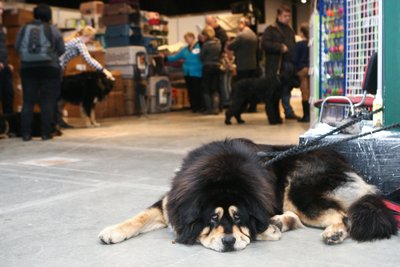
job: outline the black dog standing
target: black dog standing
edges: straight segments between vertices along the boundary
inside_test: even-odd
[[[233,89],[232,106],[226,111],[225,116],[225,124],[230,125],[232,116],[236,119],[238,124],[242,124],[246,122],[241,118],[242,107],[244,103],[250,99],[256,97],[261,102],[265,102],[265,111],[268,118],[270,124],[276,124],[280,122],[279,105],[279,101],[280,95],[278,90],[281,83],[276,77],[267,77],[269,78],[247,79],[239,81],[235,84]]]

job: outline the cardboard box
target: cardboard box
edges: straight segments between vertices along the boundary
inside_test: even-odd
[[[140,13],[138,12],[134,13],[126,14],[113,15],[103,16],[102,19],[102,23],[107,26],[115,25],[130,24],[137,25],[137,27],[140,23]]]
[[[83,56],[78,56],[74,58],[67,64],[67,65],[64,72],[64,75],[73,75],[89,71],[96,71],[96,69],[88,64],[84,59]],[[105,51],[99,50],[97,51],[91,51],[89,52],[92,57],[96,60],[103,66],[105,66]]]
[[[139,2],[141,1],[137,0],[109,0],[108,2],[111,4],[116,4],[125,3],[131,5],[132,7],[136,7],[139,8]]]
[[[104,34],[106,30],[106,28],[101,15],[83,15],[83,19],[85,20],[85,24],[88,25],[89,25],[96,29],[96,34]]]
[[[139,7],[135,7],[131,5],[124,3],[116,3],[114,4],[107,4],[105,5],[104,14],[106,16],[123,14],[140,13]]]
[[[85,2],[80,4],[80,8],[79,9],[82,15],[99,15],[103,14],[104,10],[104,5],[103,1],[91,1],[89,2]]]
[[[22,9],[11,9],[9,10],[5,10],[3,16],[3,25],[7,27],[12,26],[22,26],[32,21],[33,19],[33,12],[31,11],[26,10]]]

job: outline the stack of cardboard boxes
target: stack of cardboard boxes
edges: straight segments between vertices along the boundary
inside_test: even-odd
[[[122,46],[120,47],[114,47],[106,49],[106,65],[108,69],[115,71],[120,71],[123,78],[124,90],[125,96],[125,100],[124,104],[126,111],[127,115],[131,115],[135,114],[138,107],[134,104],[138,102],[137,98],[136,100],[134,78],[137,81],[143,79],[147,76],[148,65],[148,61],[146,49],[141,46]]]
[[[22,88],[19,74],[20,72],[20,61],[19,56],[15,48],[15,44],[17,35],[21,27],[26,24],[33,20],[33,15],[32,11],[21,9],[12,9],[4,11],[3,20],[3,24],[6,28],[7,34],[7,46],[9,63],[14,67],[13,75],[14,97],[14,111],[21,111],[22,107]]]
[[[85,2],[80,4],[80,9],[79,9],[86,24],[86,25],[90,25],[96,29],[97,30],[97,34],[104,34],[105,32],[105,27],[102,21],[102,16],[104,12],[104,5],[103,1],[88,1],[90,2]]]
[[[123,90],[125,94],[125,98],[124,105],[127,115],[132,115],[136,113],[137,107],[134,102],[138,102],[135,95],[134,82],[135,73],[145,79],[148,73],[148,59],[147,52],[144,46],[141,46],[142,42],[142,36],[140,24],[141,16],[139,2],[138,0],[110,0],[104,10],[103,23],[107,26],[105,34],[105,42],[107,47],[106,52],[106,65],[107,69],[120,71],[123,78]]]

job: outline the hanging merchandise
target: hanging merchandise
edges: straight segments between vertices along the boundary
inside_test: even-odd
[[[320,96],[324,98],[330,96],[341,96],[345,95],[345,78],[346,58],[345,54],[346,40],[346,5],[344,0],[323,0],[319,2],[320,24]]]

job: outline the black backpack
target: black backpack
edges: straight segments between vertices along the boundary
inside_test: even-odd
[[[21,40],[18,51],[22,62],[46,62],[53,61],[57,56],[55,52],[53,39],[50,26],[48,23],[38,22],[33,22],[24,26],[21,33]]]

